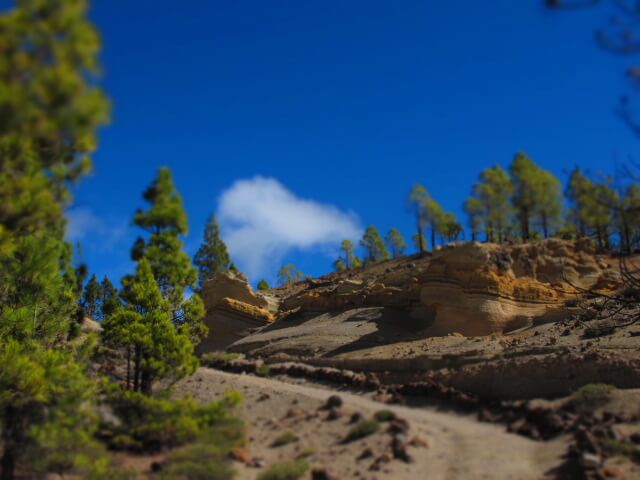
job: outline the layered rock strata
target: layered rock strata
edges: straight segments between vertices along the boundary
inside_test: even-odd
[[[267,298],[254,292],[246,279],[242,275],[231,272],[225,272],[219,274],[204,284],[202,294],[206,311],[205,322],[209,330],[207,337],[197,346],[198,353],[222,350],[236,341],[247,336],[257,329],[273,322],[275,317],[269,310],[270,303]]]

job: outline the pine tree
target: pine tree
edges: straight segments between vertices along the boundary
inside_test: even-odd
[[[473,191],[484,211],[484,226],[487,237],[487,241],[492,242],[496,241],[503,242],[507,234],[511,228],[511,223],[512,211],[511,200],[513,196],[514,186],[509,174],[501,166],[496,166],[483,170],[480,176],[479,182],[474,185]],[[479,205],[472,204],[471,207],[477,208]]]
[[[416,249],[417,252],[418,250],[418,253],[421,253],[421,248],[423,248],[426,243],[426,239],[425,239],[423,234],[421,232],[420,234],[416,233],[412,236],[412,240]]]
[[[526,241],[531,238],[531,220],[533,216],[537,198],[536,183],[535,179],[539,174],[539,169],[534,163],[525,153],[519,152],[515,156],[510,168],[514,183],[514,193],[513,202],[516,210],[522,238]]]
[[[404,255],[407,246],[406,241],[398,229],[394,227],[389,230],[386,237],[386,241],[390,248],[393,259]]]
[[[562,220],[562,188],[561,183],[554,175],[547,171],[542,170],[539,174],[537,189],[538,193],[534,210],[534,214],[537,222],[542,230],[544,238],[548,238],[552,232],[558,229]]]
[[[184,326],[189,329],[192,340],[197,343],[206,334],[207,329],[202,320],[204,316],[204,305],[199,295],[195,293],[186,300],[187,289],[195,288],[198,275],[196,268],[192,265],[190,257],[186,254],[181,236],[188,234],[187,217],[180,196],[175,187],[170,170],[163,166],[156,178],[143,194],[144,198],[150,205],[146,211],[138,210],[134,216],[134,223],[149,233],[149,240],[136,241],[135,251],[139,260],[145,258],[150,265],[163,297],[171,305],[173,322],[177,325]]]
[[[483,227],[485,209],[480,199],[471,196],[464,204],[464,209],[468,217],[468,224],[471,231],[471,240],[475,242],[478,238]]]
[[[89,154],[96,148],[96,129],[107,120],[108,103],[96,84],[95,75],[98,71],[97,54],[100,47],[96,31],[86,18],[86,2],[79,0],[45,5],[41,2],[14,2],[0,13],[0,48],[2,55],[0,66],[0,84],[2,111],[0,125],[0,286],[0,337],[34,338],[49,345],[65,337],[77,306],[76,278],[71,263],[71,248],[64,240],[65,221],[63,212],[70,199],[68,185],[90,168]]]
[[[608,248],[609,242],[610,228],[613,222],[613,207],[619,203],[618,197],[607,183],[596,184],[583,174],[577,167],[571,172],[565,194],[570,203],[570,218],[576,226],[579,236],[595,236],[599,249]]]
[[[349,240],[350,239],[346,239],[341,242],[341,250],[343,253],[342,260],[344,263],[346,269],[354,268],[354,264],[357,260],[355,252],[355,247],[353,241]]]
[[[93,319],[98,318],[98,315],[101,308],[101,301],[103,294],[100,282],[99,283],[96,276],[94,273],[86,284],[83,292],[83,296],[81,302],[82,312],[83,310],[83,316],[87,316]]]
[[[456,241],[463,233],[463,228],[458,222],[456,216],[451,212],[447,212],[442,215],[438,228],[438,229],[441,234],[446,240],[448,242]]]
[[[438,233],[442,233],[441,228],[444,223],[445,217],[445,213],[441,206],[432,198],[429,198],[426,202],[424,210],[425,222],[430,228],[431,244],[432,251],[435,250],[436,244],[436,237]]]
[[[194,264],[198,267],[199,283],[201,289],[205,281],[211,278],[217,273],[226,271],[230,269],[231,262],[226,245],[220,237],[220,227],[214,215],[211,216],[204,230],[204,240],[197,252],[194,259]]]
[[[519,152],[515,157],[510,168],[514,184],[513,204],[516,210],[522,237],[525,241],[532,237],[532,227],[534,221],[539,225],[545,237],[549,235],[552,229],[558,225],[562,212],[562,199],[560,182],[549,172],[539,167],[524,153]]]
[[[587,220],[588,224],[594,232],[597,239],[599,249],[608,249],[610,246],[611,227],[614,220],[614,215],[620,207],[620,202],[619,195],[610,187],[611,179],[594,185],[594,190],[588,198]]]
[[[360,244],[365,250],[367,252],[365,260],[366,263],[376,263],[390,258],[390,255],[382,238],[379,232],[375,226],[371,225],[366,230],[360,242]]]
[[[304,278],[304,274],[300,271],[297,268],[294,263],[290,263],[282,266],[279,270],[277,274],[280,287],[281,286],[287,286],[292,284]]]
[[[193,372],[197,366],[197,360],[194,354],[194,348],[190,338],[190,330],[184,325],[176,325],[173,321],[173,307],[169,301],[164,298],[156,280],[153,275],[151,264],[146,258],[142,258],[137,266],[135,274],[124,278],[122,296],[125,302],[123,307],[119,308],[103,322],[103,336],[106,343],[112,346],[123,349],[126,353],[126,387],[138,392],[151,393],[153,382],[162,379],[177,380]]]
[[[117,288],[113,284],[109,278],[105,276],[102,281],[101,286],[102,297],[101,302],[100,319],[103,320],[112,314],[122,305]]]
[[[408,203],[415,217],[416,227],[416,234],[414,237],[418,242],[418,250],[421,255],[426,251],[426,246],[424,236],[424,230],[426,226],[426,213],[425,211],[427,203],[430,198],[428,192],[424,186],[420,184],[415,184],[409,195]]]
[[[20,461],[29,453],[28,462],[23,465],[32,470],[36,463],[49,473],[53,465],[60,474],[70,471],[78,472],[98,459],[90,456],[97,448],[93,439],[96,427],[93,403],[94,388],[85,375],[83,366],[76,361],[70,353],[61,349],[49,349],[36,342],[9,340],[0,343],[0,393],[0,442],[2,446],[0,469],[2,480],[13,480]]]
[[[569,215],[572,221],[575,225],[579,236],[584,238],[588,233],[588,219],[589,197],[595,192],[595,186],[582,172],[579,168],[575,168],[571,173],[565,191],[565,195],[570,203],[570,208]]]
[[[29,463],[21,465],[27,475],[36,463],[46,466],[53,459],[60,474],[71,468],[78,477],[84,477],[75,461],[91,463],[84,453],[92,439],[92,389],[81,364],[72,356],[72,346],[65,344],[71,321],[76,315],[82,282],[72,264],[72,247],[65,240],[65,210],[71,199],[69,186],[91,168],[90,155],[96,147],[96,131],[107,120],[108,104],[96,81],[98,70],[97,55],[100,45],[97,32],[87,18],[87,4],[82,0],[69,2],[14,1],[0,11],[0,98],[0,365],[0,467],[2,480],[12,480],[21,457],[30,452]]]
[[[337,271],[348,270],[352,268],[356,268],[362,265],[361,260],[356,256],[355,251],[355,247],[353,241],[346,239],[341,242],[340,250],[342,251],[342,255],[334,262],[334,267]]]
[[[638,233],[640,226],[640,185],[632,184],[626,188],[623,195],[619,201],[615,209],[615,216],[621,242],[621,250],[627,254],[632,254],[634,245],[637,243]]]
[[[270,288],[270,286],[266,279],[263,279],[259,281],[257,285],[257,289],[262,291],[271,289]]]
[[[47,345],[52,345],[64,339],[69,329],[70,321],[75,315],[77,308],[77,296],[75,274],[70,262],[71,252],[70,246],[59,239],[42,232],[38,234],[16,237],[13,240],[16,247],[14,255],[0,259],[3,268],[0,272],[1,281],[0,298],[0,342],[12,337],[19,340],[35,339]]]

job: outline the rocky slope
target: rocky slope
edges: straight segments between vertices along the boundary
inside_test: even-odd
[[[254,292],[245,277],[238,273],[226,272],[218,275],[204,284],[202,291],[202,295],[206,308],[205,322],[209,329],[209,334],[198,347],[198,353],[204,353],[223,349],[234,342],[248,335],[260,327],[271,324],[275,318],[273,312],[274,308],[267,298]]]
[[[562,455],[568,443],[565,436],[544,444],[506,431],[501,426],[478,422],[472,417],[426,409],[418,409],[380,403],[369,396],[340,392],[338,396],[326,387],[306,381],[291,382],[278,379],[233,374],[201,368],[195,375],[177,385],[176,390],[182,395],[189,394],[202,401],[210,401],[229,388],[242,392],[246,400],[240,414],[247,423],[249,443],[237,457],[234,466],[240,479],[255,479],[258,473],[274,464],[304,458],[311,464],[315,473],[308,472],[303,479],[320,478],[406,479],[415,478],[450,479],[516,478],[524,480],[542,478],[544,473],[562,463]],[[369,419],[382,410],[392,413],[398,419],[381,423],[377,432],[355,441],[345,441],[349,431],[362,419]],[[275,441],[287,432],[294,435],[291,442],[280,446]],[[494,461],[497,451],[510,461]],[[330,397],[335,406],[327,408]]]
[[[418,380],[428,377],[449,382],[459,388],[488,396],[516,398],[565,395],[584,383],[603,381],[623,386],[640,386],[638,365],[640,337],[635,336],[637,327],[618,329],[611,335],[601,338],[588,338],[584,334],[590,322],[581,320],[583,312],[576,301],[578,289],[594,288],[606,292],[614,291],[620,284],[616,259],[596,254],[588,242],[573,242],[554,239],[522,245],[499,246],[490,244],[468,243],[449,246],[430,256],[395,259],[360,270],[338,273],[267,292],[266,296],[234,297],[234,292],[221,293],[212,287],[212,297],[205,297],[213,336],[226,338],[217,347],[273,360],[300,360],[310,364],[343,367],[359,371],[388,372],[389,381]],[[259,308],[261,322],[248,323],[246,312],[236,303],[225,311],[223,296]]]

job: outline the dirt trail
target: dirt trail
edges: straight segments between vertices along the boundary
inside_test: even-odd
[[[335,391],[316,384],[294,384],[277,379],[234,374],[202,368],[195,375],[180,383],[177,391],[183,394],[190,393],[201,401],[213,400],[226,389],[240,390],[246,399],[240,413],[248,425],[249,444],[247,448],[251,456],[263,459],[267,467],[276,462],[292,460],[306,452],[310,464],[315,468],[325,468],[337,478],[390,479],[540,479],[560,463],[567,441],[562,438],[549,442],[537,442],[509,433],[501,426],[477,422],[473,417],[438,411],[433,409],[383,405],[367,397],[345,392],[337,392],[344,402],[342,409],[343,416],[335,420],[327,420],[327,412],[318,410]],[[390,451],[391,436],[382,429],[374,435],[345,445],[340,443],[350,428],[349,421],[351,414],[357,412],[368,418],[380,409],[388,409],[410,422],[409,438],[417,437],[428,442],[428,447],[418,446],[409,448],[410,455],[416,460],[411,464],[398,460],[382,463],[378,472],[370,469],[376,458]],[[300,439],[296,442],[276,449],[270,446],[274,439],[284,431],[291,431]],[[260,470],[237,463],[238,479],[254,479]],[[361,460],[356,460],[367,449],[371,449],[374,456]]]

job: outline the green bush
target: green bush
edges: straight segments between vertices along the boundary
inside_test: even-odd
[[[112,423],[104,425],[101,430],[111,448],[141,451],[155,451],[168,447],[176,447],[196,440],[205,434],[209,435],[217,431],[223,431],[236,441],[243,438],[243,428],[241,422],[231,415],[231,409],[242,401],[242,396],[237,392],[228,392],[221,400],[205,404],[201,404],[190,398],[174,400],[149,397],[142,394],[111,387],[105,402],[112,408],[114,415],[121,421],[116,425]]]
[[[242,357],[242,355],[238,353],[214,352],[209,352],[202,356],[200,361],[201,365],[206,366],[214,364],[221,362],[230,362],[237,359]]]
[[[271,366],[267,364],[263,364],[257,368],[255,372],[257,376],[264,377],[266,377],[270,375],[271,371]]]
[[[379,422],[387,422],[395,419],[396,417],[395,413],[389,410],[384,409],[386,410],[381,410],[376,412],[374,415],[375,420]]]
[[[163,466],[160,476],[161,480],[173,480],[177,479],[194,480],[224,480],[233,478],[234,474],[233,469],[224,462],[225,458],[230,450],[231,446],[228,442],[218,443],[210,441],[202,441],[179,448],[170,454]]]
[[[271,445],[273,447],[278,447],[286,445],[298,441],[298,437],[289,431],[288,431],[281,434],[275,439]]]
[[[312,448],[306,448],[300,452],[297,456],[296,459],[302,459],[310,457],[314,455],[315,455],[316,451]]]
[[[571,402],[577,410],[581,410],[594,409],[607,403],[610,398],[611,394],[615,389],[615,387],[611,385],[596,383],[592,384],[588,384],[582,387],[574,393],[571,399]]]
[[[361,421],[352,427],[343,442],[346,443],[360,439],[368,436],[375,433],[379,430],[380,425],[378,421],[374,419]]]
[[[258,475],[257,480],[296,480],[303,476],[310,467],[308,462],[304,460],[297,460],[299,461],[288,462],[277,464],[275,464],[265,471]]]
[[[610,455],[617,455],[626,457],[630,459],[636,463],[640,463],[640,447],[636,445],[618,440],[609,439],[605,439],[603,443],[604,448],[606,452]]]

